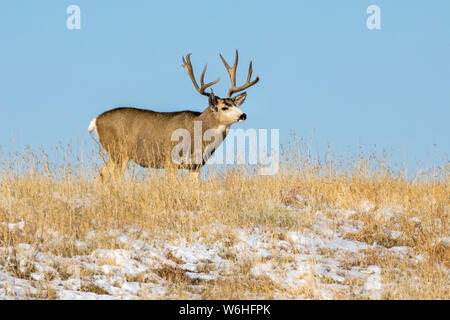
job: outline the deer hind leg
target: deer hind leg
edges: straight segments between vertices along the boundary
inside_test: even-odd
[[[101,176],[101,181],[104,182],[108,179],[109,179],[111,175],[111,171],[112,161],[110,160],[99,170],[100,178]]]
[[[128,161],[128,159],[114,160],[110,159],[100,170],[100,176],[103,182],[111,178],[112,178],[117,181],[121,180],[126,169]]]
[[[114,173],[114,179],[118,181],[122,179],[127,167],[128,161],[128,159],[123,159],[116,167],[116,169]]]

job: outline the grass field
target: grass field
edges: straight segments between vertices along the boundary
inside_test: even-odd
[[[281,159],[281,171],[273,176],[250,175],[245,168],[211,172],[208,177],[198,180],[183,176],[166,178],[159,174],[138,174],[131,168],[121,182],[103,183],[96,178],[98,156],[94,150],[84,157],[64,156],[71,153],[70,147],[57,151],[63,156],[53,161],[42,151],[28,151],[21,153],[2,155],[0,169],[0,299],[374,299],[449,299],[450,251],[449,221],[450,203],[450,164],[425,170],[413,177],[388,167],[386,159],[360,153],[347,160],[328,158],[321,162],[299,143],[292,143]]]

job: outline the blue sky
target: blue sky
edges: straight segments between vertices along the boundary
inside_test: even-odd
[[[0,146],[8,151],[13,148],[12,134],[19,147],[26,145],[49,148],[58,143],[89,139],[87,129],[90,120],[102,112],[117,106],[132,106],[164,111],[191,109],[201,111],[207,104],[207,99],[196,92],[181,64],[181,56],[192,51],[192,61],[198,73],[208,61],[207,82],[221,76],[222,81],[214,87],[217,95],[225,95],[229,85],[227,74],[218,56],[219,51],[231,62],[237,47],[240,53],[239,82],[245,80],[249,59],[253,60],[255,72],[262,80],[248,91],[248,97],[243,107],[248,116],[247,122],[234,126],[244,128],[280,128],[281,143],[289,140],[291,131],[306,139],[312,135],[320,150],[325,150],[328,142],[335,153],[347,155],[360,148],[367,151],[393,150],[395,159],[414,167],[418,160],[426,164],[446,162],[450,146],[450,1],[444,0],[410,2],[406,0],[386,1],[375,0],[309,1],[160,1],[64,0],[44,1],[2,0],[0,4],[0,108],[2,112],[0,131]],[[66,25],[66,9],[71,3],[81,7],[81,30],[67,30]],[[373,3],[381,8],[381,30],[367,30],[367,7]]]

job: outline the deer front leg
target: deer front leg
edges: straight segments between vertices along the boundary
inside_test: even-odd
[[[189,179],[194,182],[196,182],[200,181],[200,170],[198,169],[191,169],[189,173]]]
[[[175,166],[170,164],[171,165],[166,166],[165,169],[165,173],[166,179],[177,179],[178,175],[178,167]]]

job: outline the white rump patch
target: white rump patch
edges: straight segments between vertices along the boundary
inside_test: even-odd
[[[97,118],[94,118],[90,123],[89,128],[88,126],[88,131],[91,132],[95,130],[96,130],[96,122]]]

